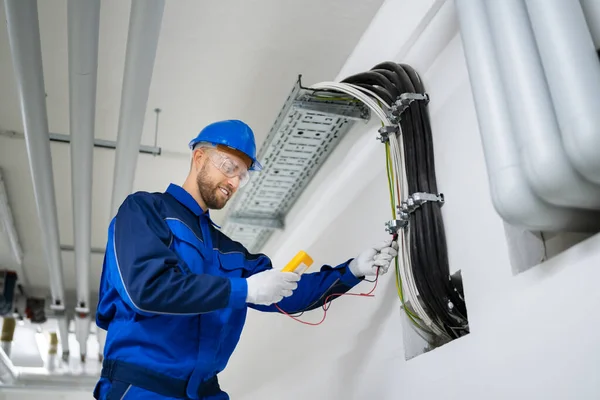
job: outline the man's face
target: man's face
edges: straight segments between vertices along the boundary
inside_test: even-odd
[[[200,195],[208,208],[218,210],[223,208],[240,186],[240,176],[234,173],[242,174],[246,172],[250,163],[249,159],[244,160],[243,157],[233,152],[219,149],[203,149],[202,165],[198,172],[196,179]]]

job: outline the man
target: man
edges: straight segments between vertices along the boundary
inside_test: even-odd
[[[273,269],[268,256],[251,254],[239,243],[233,241],[219,231],[210,218],[208,209],[222,209],[240,186],[248,182],[250,172],[262,169],[257,158],[253,131],[241,121],[231,120],[210,124],[191,142],[192,160],[189,174],[182,187],[171,184],[165,193],[138,192],[127,197],[109,226],[107,247],[102,273],[96,319],[97,325],[107,331],[102,376],[94,392],[96,399],[230,399],[220,388],[216,377],[225,367],[239,339],[249,307],[263,311],[278,312],[276,305],[289,314],[320,307],[329,294],[343,294],[360,282],[363,277],[386,272],[392,259],[397,255],[397,244],[390,241],[377,248],[368,249],[356,258],[335,267],[323,266],[319,272],[303,275]]]

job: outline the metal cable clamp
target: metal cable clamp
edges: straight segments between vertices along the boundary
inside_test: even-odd
[[[409,214],[413,212],[423,204],[427,202],[439,202],[442,206],[445,202],[444,196],[442,193],[438,194],[434,194],[422,192],[414,193],[407,198],[407,200],[403,201],[399,207],[399,212],[403,212]]]
[[[383,143],[388,142],[390,134],[396,134],[400,131],[398,125],[387,125],[389,126],[384,126],[378,129],[379,134],[381,135],[376,138]]]
[[[404,112],[410,105],[414,101],[425,101],[427,104],[429,101],[429,95],[426,93],[423,94],[419,93],[402,93],[395,102],[390,109],[390,120],[395,123],[399,123]]]
[[[442,205],[445,203],[444,194],[433,194],[421,192],[417,192],[408,197],[407,200],[402,202],[398,207],[398,218],[394,220],[390,220],[385,223],[386,231],[391,234],[395,234],[400,230],[405,228],[409,225],[410,215],[423,204],[427,202],[437,202]]]
[[[400,213],[398,217],[400,218],[398,219],[393,220],[385,222],[386,231],[390,234],[396,234],[398,231],[407,227],[409,222],[409,214],[404,213]]]

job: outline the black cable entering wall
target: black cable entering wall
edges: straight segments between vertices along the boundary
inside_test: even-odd
[[[438,202],[426,202],[412,212],[409,219],[411,268],[419,295],[419,300],[429,316],[451,338],[457,338],[469,333],[466,307],[461,285],[456,284],[456,277],[452,280],[450,276],[447,247],[441,208],[442,204]],[[432,132],[427,101],[415,100],[402,112],[399,123],[401,130],[404,153],[404,158],[409,194],[420,192],[438,194],[435,166]],[[371,71],[360,73],[346,78],[342,82],[356,85],[371,91],[391,106],[405,93],[426,94],[424,86],[417,72],[411,66],[390,62],[384,62],[373,67]]]

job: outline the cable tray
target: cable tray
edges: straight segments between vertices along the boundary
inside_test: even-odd
[[[247,185],[238,193],[229,210],[222,229],[224,233],[234,240],[242,243],[252,252],[259,252],[274,231],[282,228],[286,216],[318,170],[356,121],[368,121],[370,117],[368,108],[356,101],[338,93],[329,91],[317,91],[303,87],[300,76],[278,115],[258,155],[259,160],[263,166],[263,170],[255,174]]]

